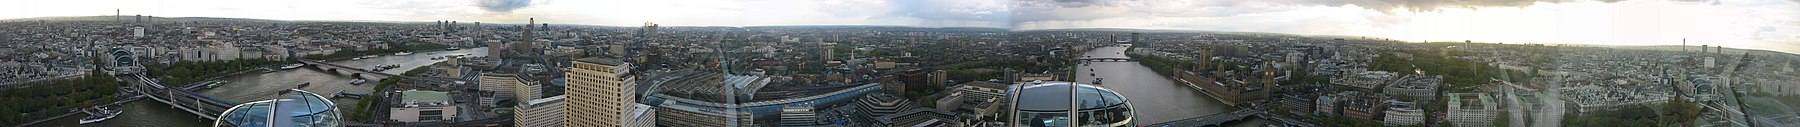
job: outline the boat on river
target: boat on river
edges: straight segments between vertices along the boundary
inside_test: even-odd
[[[282,67],[280,68],[284,70],[288,69],[292,69],[301,67],[305,65],[306,64],[301,64],[297,63],[295,64],[291,64],[287,66]]]
[[[92,111],[82,111],[90,114],[89,116],[81,119],[79,121],[80,124],[87,124],[99,122],[107,120],[114,118],[119,115],[122,114],[122,110],[114,110],[109,108],[101,107],[102,108],[97,108]]]

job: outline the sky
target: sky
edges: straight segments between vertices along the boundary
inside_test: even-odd
[[[1679,45],[1684,38],[1691,45],[1722,45],[1728,47],[1800,52],[1800,0],[0,0],[0,19],[39,17],[112,15],[116,9],[125,15],[150,15],[162,17],[221,17],[289,20],[412,21],[448,20],[461,22],[524,23],[528,17],[544,23],[620,26],[637,26],[649,22],[673,26],[859,25],[887,25],[933,27],[988,27],[1021,30],[1082,28],[1119,28],[1283,33],[1309,35],[1339,35],[1380,37],[1408,41],[1463,41],[1518,43],[1558,43],[1624,45]]]

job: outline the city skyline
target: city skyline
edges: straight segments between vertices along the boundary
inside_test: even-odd
[[[79,0],[71,1],[21,1],[1,6],[0,22],[0,98],[0,115],[0,126],[230,126],[235,127],[307,125],[312,126],[704,126],[903,126],[928,127],[999,126],[1278,126],[1283,127],[1402,126],[1800,126],[1800,49],[1796,45],[1800,0],[1493,0],[1469,1],[1375,0],[1276,0],[1254,1],[1165,0],[1100,1],[1096,0],[681,0],[659,1],[477,0],[276,1],[168,0],[145,1]]]
[[[636,26],[646,21],[672,26],[772,26],[795,25],[878,25],[932,27],[982,27],[1022,30],[1101,28],[1285,33],[1289,34],[1362,36],[1388,38],[1412,42],[1473,40],[1478,42],[1625,45],[1679,45],[1681,40],[1737,48],[1800,52],[1800,32],[1800,9],[1800,1],[1788,0],[1713,1],[1611,0],[1534,0],[1467,2],[1423,2],[1376,0],[1342,1],[1233,1],[1211,0],[1090,1],[1084,0],[984,0],[964,1],[942,0],[901,1],[867,0],[817,1],[793,0],[703,0],[647,1],[608,0],[593,1],[543,0],[473,0],[439,1],[408,0],[372,1],[330,0],[300,2],[288,1],[228,1],[194,0],[130,1],[114,0],[77,0],[73,1],[22,1],[0,10],[25,13],[0,14],[0,19],[44,17],[110,15],[116,11],[125,16],[140,15],[166,17],[218,17],[286,20],[365,21],[402,21],[406,22],[459,21],[509,24],[523,22],[531,16],[548,23],[612,26]]]

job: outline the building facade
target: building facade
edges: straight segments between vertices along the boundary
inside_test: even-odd
[[[817,125],[817,118],[816,113],[811,106],[789,106],[783,108],[780,117],[780,125],[785,126],[812,126]]]
[[[501,99],[512,99],[520,97],[516,95],[517,89],[515,88],[524,84],[516,75],[490,72],[488,73],[483,73],[479,76],[478,89],[481,92],[489,92],[493,93],[492,96],[487,96],[479,102],[484,106],[493,107],[499,107],[495,103]],[[528,100],[530,99],[518,99],[514,101],[521,101]]]
[[[583,58],[575,61],[571,69],[565,74],[568,79],[565,89],[568,103],[565,108],[567,112],[566,118],[582,118],[580,119],[567,119],[564,125],[582,127],[615,127],[624,126],[635,103],[635,80],[630,71],[631,65],[620,60],[605,58]]]
[[[1496,105],[1490,97],[1484,94],[1476,93],[1449,93],[1446,97],[1448,104],[1446,116],[1448,120],[1457,126],[1492,126],[1495,116]]]
[[[447,92],[412,90],[401,92],[401,103],[397,104],[395,108],[390,108],[390,120],[402,122],[453,122],[458,114],[458,108],[450,103]]]
[[[1384,112],[1385,115],[1382,121],[1384,125],[1391,126],[1417,125],[1423,123],[1424,119],[1423,110],[1418,107],[1411,102],[1407,102],[1394,100],[1388,100],[1388,109]]]
[[[1383,93],[1391,95],[1410,97],[1421,100],[1428,101],[1435,100],[1437,96],[1436,93],[1443,80],[1442,75],[1429,76],[1409,75],[1401,79],[1393,82],[1384,89]]]
[[[656,110],[651,106],[643,104],[638,104],[634,103],[632,110],[628,115],[629,120],[625,123],[624,127],[656,127]]]
[[[858,99],[857,102],[858,107],[855,107],[859,112],[862,117],[871,118],[888,115],[918,107],[912,101],[896,95],[883,93],[873,93],[875,94],[870,94]]]
[[[520,127],[562,127],[565,121],[564,116],[565,112],[564,103],[566,99],[566,95],[546,97],[546,98],[530,100],[523,103],[514,108],[514,114],[515,126]]]

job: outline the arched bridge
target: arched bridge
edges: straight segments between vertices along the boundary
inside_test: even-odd
[[[423,77],[403,76],[398,74],[394,74],[375,71],[349,66],[331,63],[315,60],[300,59],[299,61],[303,63],[307,66],[329,72],[342,74],[346,73],[353,77],[368,79],[372,81],[377,81],[393,77],[400,77],[405,79],[414,80],[450,81],[457,81],[474,82],[472,81],[454,78],[434,77]]]
[[[330,63],[314,60],[299,59],[298,61],[303,63],[310,67],[316,68],[322,70],[335,73],[349,73],[352,77],[368,79],[383,79],[389,77],[396,77],[400,75],[396,74],[383,73],[378,71],[374,71],[362,68],[355,67]]]

